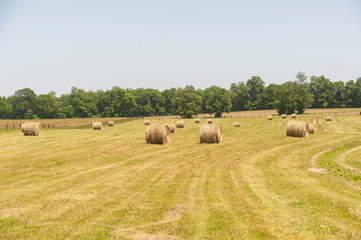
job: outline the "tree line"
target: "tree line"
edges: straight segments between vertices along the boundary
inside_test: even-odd
[[[161,116],[166,115],[179,115],[188,118],[203,113],[214,114],[219,118],[224,112],[236,111],[270,109],[277,109],[279,114],[303,113],[306,108],[332,108],[361,107],[361,77],[347,82],[340,81],[332,82],[324,76],[312,76],[308,79],[304,72],[299,72],[294,81],[290,81],[280,84],[270,84],[266,86],[264,81],[258,76],[253,76],[245,82],[232,83],[229,89],[213,86],[203,89],[196,89],[190,85],[183,88],[172,88],[161,91],[156,89],[147,88],[125,89],[118,87],[114,87],[110,90],[87,91],[73,86],[71,92],[57,97],[55,92],[37,95],[31,88],[18,89],[11,97],[0,97],[0,119],[29,119],[105,117]]]

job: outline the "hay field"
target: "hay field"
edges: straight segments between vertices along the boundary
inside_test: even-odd
[[[318,131],[307,138],[286,137],[287,120],[276,118],[270,121],[265,118],[255,119],[241,119],[241,128],[233,128],[234,119],[215,119],[215,124],[221,123],[223,127],[223,144],[199,144],[199,126],[206,123],[206,119],[201,119],[201,124],[196,124],[193,119],[185,120],[185,128],[179,128],[172,136],[171,143],[166,145],[146,145],[144,138],[145,127],[142,119],[109,127],[105,126],[100,132],[89,129],[42,129],[39,137],[24,137],[19,130],[0,131],[0,239],[309,239],[361,239],[361,149],[356,148],[361,145],[361,115],[348,116],[333,116],[332,122],[325,122],[324,118],[302,117],[303,121],[314,122]],[[152,123],[173,123],[177,120],[152,120]]]

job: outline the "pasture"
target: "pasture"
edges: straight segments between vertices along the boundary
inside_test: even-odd
[[[286,126],[290,116],[285,120],[277,117],[270,121],[265,118],[245,119],[213,119],[223,126],[223,144],[199,144],[199,126],[206,123],[207,119],[201,119],[199,124],[192,119],[185,120],[185,128],[177,128],[176,133],[171,133],[171,143],[164,145],[145,144],[144,135],[145,126],[143,120],[136,120],[111,127],[105,126],[100,132],[89,129],[41,129],[39,137],[26,137],[18,130],[0,131],[0,239],[361,239],[361,156],[361,115],[332,116],[332,122],[326,122],[323,117],[302,117],[297,119],[316,123],[317,132],[306,138],[286,137]],[[152,118],[151,123],[176,123],[175,119],[157,120]],[[233,127],[233,121],[241,121],[241,127]]]

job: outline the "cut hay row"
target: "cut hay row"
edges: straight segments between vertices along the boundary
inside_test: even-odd
[[[93,130],[102,130],[102,122],[93,122],[92,125]]]
[[[221,143],[223,140],[223,130],[221,125],[217,124],[208,124],[206,125],[202,125],[200,128],[199,136],[200,138],[200,143]]]
[[[295,137],[308,137],[309,131],[309,125],[307,122],[290,120],[287,125],[286,135],[288,136]]]
[[[145,140],[147,144],[166,144],[171,142],[171,137],[170,135],[171,131],[168,125],[153,124],[149,126],[148,126],[145,131]]]
[[[234,122],[233,125],[235,127],[240,127],[241,125],[241,123],[239,122]]]
[[[177,121],[176,124],[176,128],[184,128],[185,125],[184,121]]]

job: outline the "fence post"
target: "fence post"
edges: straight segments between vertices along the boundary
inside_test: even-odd
[[[6,130],[8,130],[8,124],[6,124]]]

